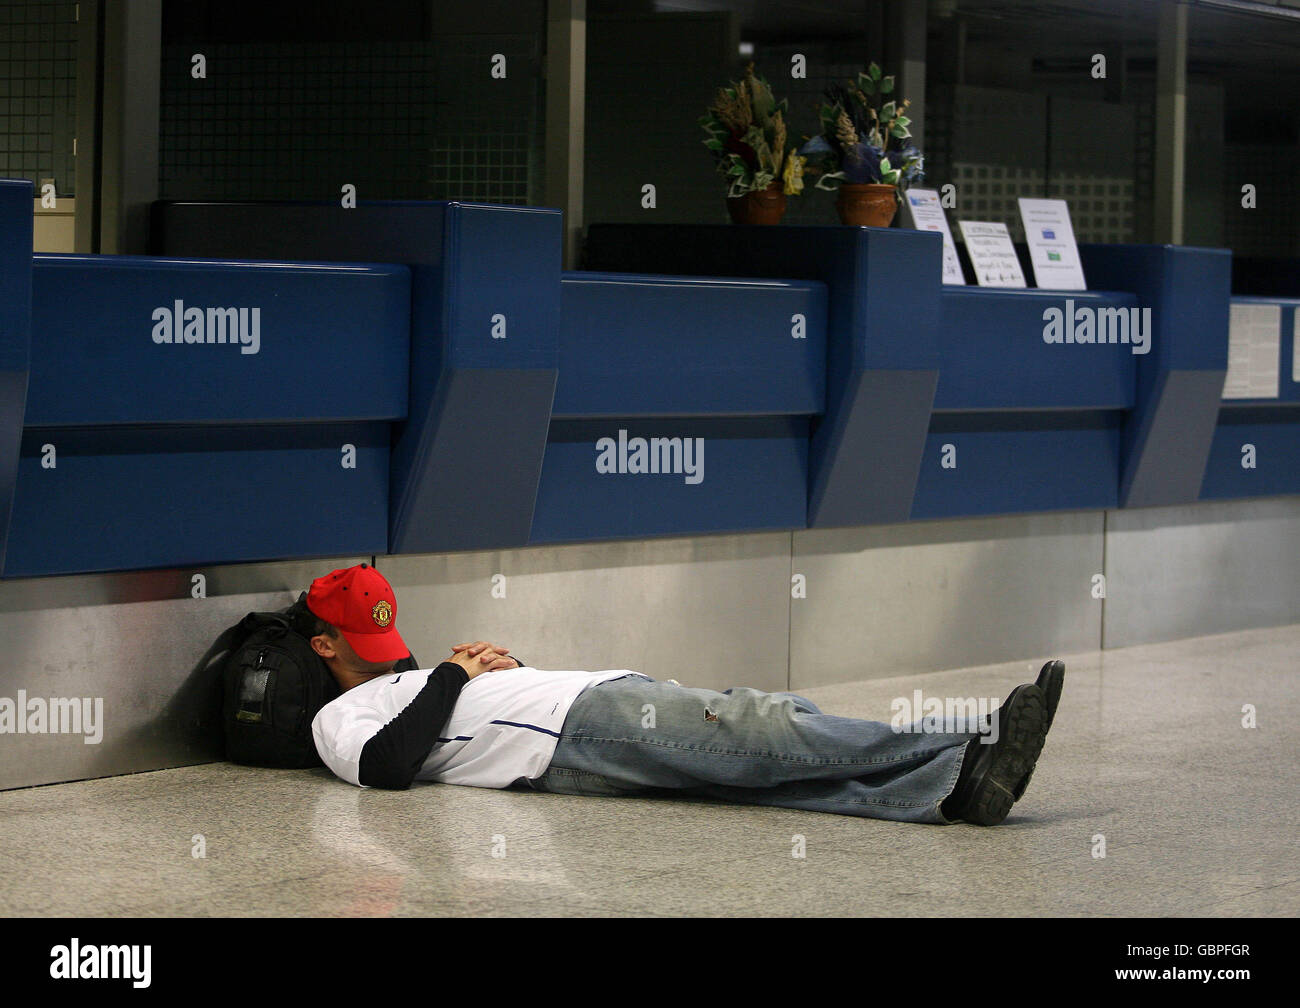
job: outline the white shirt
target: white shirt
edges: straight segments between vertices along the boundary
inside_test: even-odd
[[[629,670],[579,671],[549,671],[526,667],[488,671],[473,677],[462,689],[449,719],[415,779],[502,789],[519,780],[540,777],[550,764],[568,710],[579,694],[589,686],[626,675],[640,675]],[[365,743],[398,715],[420,693],[433,669],[386,674],[346,691],[320,710],[311,724],[315,745],[323,761],[338,777],[359,786],[359,763]]]

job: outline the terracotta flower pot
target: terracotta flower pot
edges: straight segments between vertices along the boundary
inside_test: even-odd
[[[779,223],[786,209],[786,200],[782,183],[778,178],[764,190],[750,192],[738,197],[727,197],[727,207],[733,223],[744,225],[775,225]]]
[[[897,210],[896,186],[883,184],[840,184],[836,206],[842,223],[846,225],[882,227],[889,227]]]

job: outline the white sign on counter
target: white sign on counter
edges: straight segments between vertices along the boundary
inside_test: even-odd
[[[1293,312],[1293,337],[1292,360],[1292,383],[1300,383],[1300,306]]]
[[[1036,284],[1039,289],[1086,290],[1086,284],[1066,201],[1053,199],[1037,199],[1019,198],[1018,202]]]
[[[959,224],[979,286],[1023,288],[1027,285],[1006,225],[1000,222],[980,222],[962,220]]]
[[[1222,399],[1279,398],[1281,305],[1241,303],[1233,302],[1230,306],[1230,320],[1228,366]]]
[[[938,231],[943,237],[942,283],[965,285],[965,280],[948,222],[940,201],[940,196],[937,190],[911,188],[906,191],[903,203],[903,226],[918,230]]]

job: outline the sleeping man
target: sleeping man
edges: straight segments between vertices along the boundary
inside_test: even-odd
[[[311,724],[315,745],[324,763],[342,780],[364,787],[406,789],[416,780],[495,788],[523,785],[554,793],[614,796],[664,790],[746,804],[779,806],[906,822],[999,824],[1025,792],[1057,707],[1064,679],[1063,662],[1047,662],[1035,683],[1019,685],[988,719],[963,726],[970,731],[936,731],[934,722],[900,726],[827,715],[801,696],[738,687],[722,691],[684,687],[630,670],[558,671],[530,668],[498,646],[483,641],[458,645],[435,669],[393,672],[394,664],[410,655],[396,628],[397,602],[391,585],[377,570],[364,564],[316,578],[305,601],[316,621],[311,642],[343,692],[320,710]]]

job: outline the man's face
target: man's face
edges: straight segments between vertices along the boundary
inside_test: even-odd
[[[360,678],[367,679],[390,673],[397,661],[390,661],[378,663],[367,662],[358,655],[343,636],[332,637],[323,633],[312,639],[313,646],[335,673],[342,672],[350,679]]]

